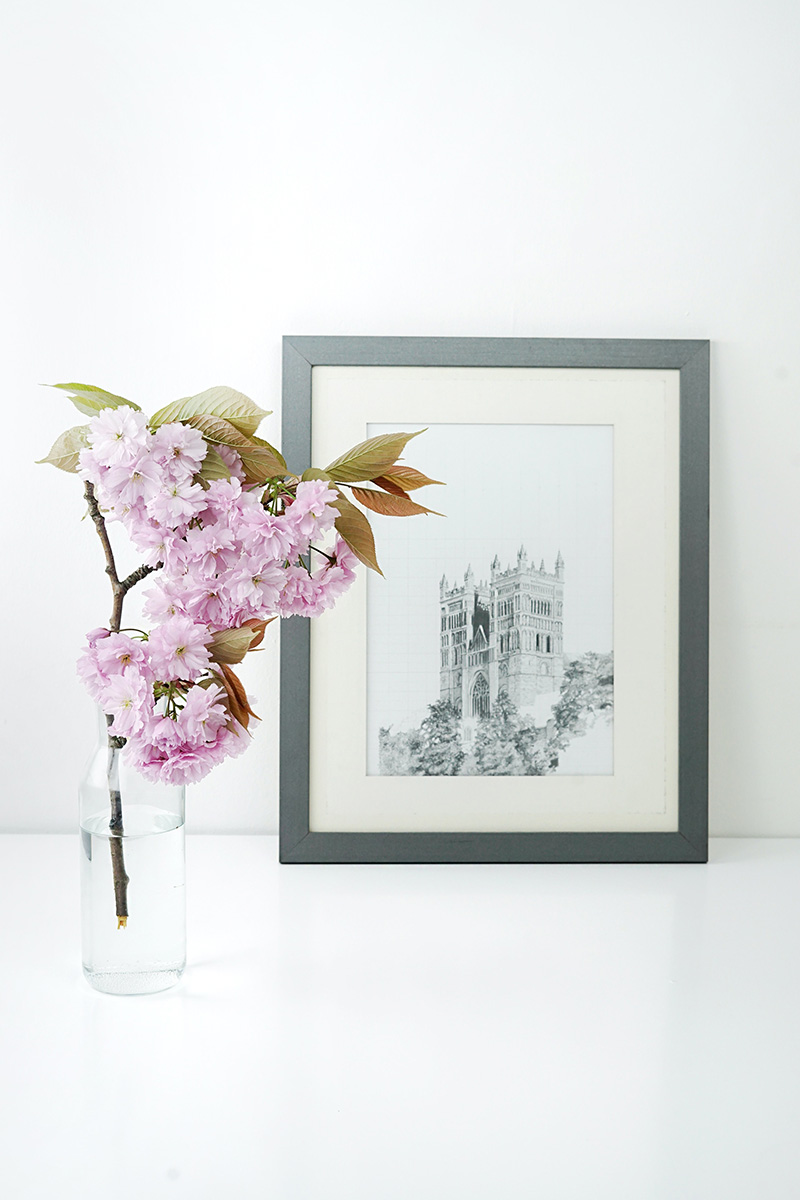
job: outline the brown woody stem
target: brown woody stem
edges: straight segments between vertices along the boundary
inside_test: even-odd
[[[125,868],[122,838],[124,834],[121,793],[119,786],[119,752],[125,744],[125,739],[108,732],[108,763],[107,774],[111,813],[109,825],[116,912],[119,928],[126,926],[128,917],[127,894],[128,877]],[[134,585],[161,566],[154,567],[142,565],[123,580],[119,579],[114,557],[105,522],[97,501],[92,484],[87,481],[85,485],[85,495],[90,515],[102,544],[106,562],[105,571],[111,581],[113,604],[109,627],[111,632],[120,632],[124,597]],[[106,714],[106,723],[110,727],[113,719]]]
[[[108,761],[107,774],[111,811],[111,816],[109,821],[110,841],[115,898],[116,914],[119,928],[126,926],[128,917],[127,896],[127,886],[129,879],[125,868],[123,846],[124,829],[122,811],[122,800],[119,785],[119,753],[126,740],[108,733]],[[106,715],[106,720],[109,724],[111,719]]]

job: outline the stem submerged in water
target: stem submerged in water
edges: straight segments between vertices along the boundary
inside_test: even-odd
[[[129,878],[125,869],[123,843],[124,832],[121,793],[119,785],[119,756],[121,748],[120,743],[124,744],[124,740],[109,733],[107,776],[111,809],[109,828],[111,835],[109,839],[114,883],[116,914],[119,928],[126,927],[128,918],[127,889]]]

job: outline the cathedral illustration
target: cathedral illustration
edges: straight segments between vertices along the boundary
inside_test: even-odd
[[[564,562],[559,551],[552,574],[546,570],[543,559],[538,569],[529,563],[524,546],[519,548],[516,565],[503,570],[497,555],[492,563],[489,582],[477,582],[469,566],[462,583],[450,587],[445,576],[440,582],[441,639],[440,698],[449,700],[462,715],[462,732],[465,745],[471,742],[478,717],[490,715],[499,692],[504,690],[522,715],[536,717],[543,704],[536,699],[559,691],[564,674],[563,637]]]

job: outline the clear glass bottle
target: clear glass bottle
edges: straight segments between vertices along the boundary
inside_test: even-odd
[[[98,709],[98,743],[85,769],[80,788],[82,919],[83,971],[91,985],[99,991],[123,995],[157,992],[170,987],[182,977],[186,959],[185,882],[185,787],[152,784],[127,763],[125,753],[110,743],[105,715]]]

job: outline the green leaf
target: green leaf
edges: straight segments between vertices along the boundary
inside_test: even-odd
[[[242,627],[219,631],[213,634],[211,641],[207,643],[211,660],[219,664],[233,664],[241,662],[258,636],[258,630],[248,627]]]
[[[206,484],[218,479],[230,479],[230,471],[217,450],[212,446],[208,444],[206,455],[199,470],[194,478],[202,484]]]
[[[92,417],[105,408],[117,408],[123,406],[128,406],[140,412],[140,406],[124,398],[108,392],[95,386],[76,383],[60,383],[52,385],[48,385],[68,392],[74,405],[82,414]]]
[[[245,436],[252,437],[261,421],[268,413],[243,394],[229,387],[217,386],[196,395],[178,400],[164,407],[154,414],[150,422],[151,428],[155,429],[164,424],[179,422],[188,422],[189,418],[202,415],[214,416],[226,420]]]
[[[377,562],[374,539],[369,522],[362,512],[358,509],[337,489],[338,496],[332,506],[339,510],[339,516],[334,523],[337,531],[360,561],[379,574],[383,574]]]
[[[281,453],[268,442],[261,438],[251,434],[250,440],[253,444],[268,451],[272,454],[277,462],[281,464],[283,470],[283,474],[288,474],[288,468],[286,462]]]
[[[70,429],[61,434],[56,440],[47,456],[41,460],[37,460],[38,463],[49,463],[61,470],[71,473],[77,473],[79,454],[82,449],[88,446],[88,425],[82,425]]]
[[[260,484],[271,478],[283,478],[287,473],[285,464],[281,456],[277,456],[269,446],[244,435],[232,424],[223,418],[203,414],[187,418],[184,422],[199,430],[208,441],[229,446],[236,450],[241,457],[245,473],[245,482],[252,485]]]
[[[323,479],[323,480],[330,481],[331,477],[328,472],[315,468],[308,468],[301,476],[302,481],[307,481]]]
[[[418,504],[408,497],[395,494],[388,494],[371,489],[352,487],[352,493],[355,499],[367,508],[381,515],[399,517],[410,516],[422,514],[443,515]]]
[[[376,484],[388,491],[398,494],[397,489],[407,492],[429,485],[443,485],[441,481],[432,479],[411,467],[400,464],[395,464],[382,475],[373,479]]]
[[[350,483],[371,480],[377,476],[386,473],[389,467],[393,466],[409,440],[425,430],[410,434],[402,433],[386,434],[368,439],[349,450],[326,467],[326,471],[338,482]]]

